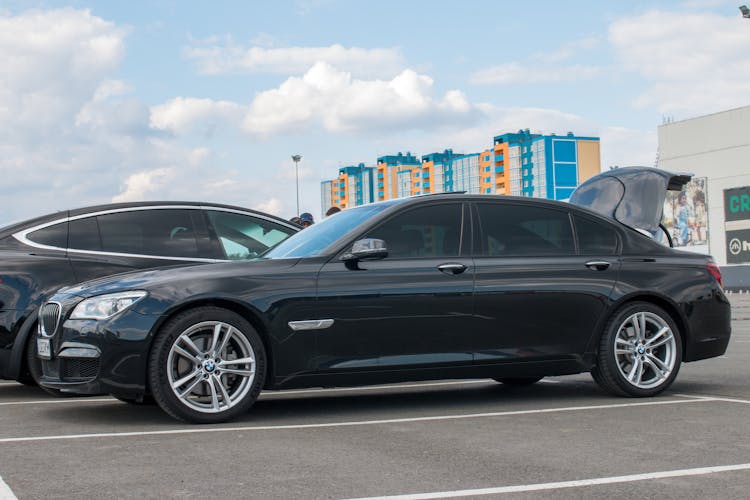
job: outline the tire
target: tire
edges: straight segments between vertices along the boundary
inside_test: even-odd
[[[27,375],[31,381],[27,378],[23,376],[18,380],[25,385],[38,385],[40,389],[51,395],[62,398],[67,397],[75,397],[80,395],[63,392],[57,389],[45,387],[39,384],[38,382],[42,375],[41,361],[36,354],[36,335],[33,333],[27,341],[25,351],[25,368]],[[36,331],[35,327],[32,331]]]
[[[678,374],[682,358],[682,345],[680,332],[671,316],[658,306],[647,302],[636,302],[625,305],[616,311],[608,321],[601,337],[597,357],[597,364],[591,371],[592,376],[599,386],[610,394],[629,397],[645,397],[657,395],[669,387],[673,382]]]
[[[264,384],[266,371],[266,357],[263,341],[250,323],[238,314],[222,308],[208,306],[185,311],[168,321],[157,334],[149,358],[148,380],[155,401],[165,412],[177,419],[192,423],[217,423],[226,421],[246,412],[256,400]]]
[[[156,402],[152,396],[147,394],[136,397],[127,397],[125,396],[111,395],[116,399],[122,402],[133,405],[138,406],[144,406],[155,405]]]
[[[496,381],[509,386],[526,386],[534,384],[541,380],[544,376],[536,376],[534,377],[512,377],[492,378]]]

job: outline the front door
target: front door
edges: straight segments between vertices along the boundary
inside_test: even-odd
[[[469,255],[470,226],[468,212],[463,203],[443,201],[412,209],[395,215],[360,238],[375,238],[385,240],[389,255],[381,260],[360,262],[357,269],[350,269],[336,257],[323,267],[318,277],[318,308],[321,319],[333,319],[332,327],[317,332],[318,337],[319,369],[326,371],[389,369],[417,365],[427,367],[472,363],[472,352],[466,336],[473,318],[473,262]]]

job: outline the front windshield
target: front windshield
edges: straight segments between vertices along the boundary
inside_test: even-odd
[[[310,257],[318,255],[326,248],[361,223],[378,213],[388,208],[400,200],[392,200],[386,202],[382,202],[358,207],[343,211],[305,229],[288,238],[265,254],[262,258],[275,259]]]

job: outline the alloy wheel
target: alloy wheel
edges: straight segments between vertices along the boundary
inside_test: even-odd
[[[173,393],[182,404],[193,410],[204,413],[221,413],[232,408],[243,400],[252,387],[256,372],[256,355],[247,337],[232,325],[221,321],[204,321],[191,326],[182,332],[172,344],[167,357],[167,375],[169,386]]]
[[[640,389],[651,389],[665,382],[670,376],[675,368],[677,360],[677,347],[674,333],[668,323],[660,316],[651,312],[640,311],[628,316],[620,325],[614,339],[614,351],[617,367],[620,373],[629,384]]]

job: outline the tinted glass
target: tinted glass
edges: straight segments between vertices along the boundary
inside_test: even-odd
[[[578,237],[579,251],[581,255],[610,255],[615,253],[617,248],[617,236],[615,230],[601,223],[578,216],[574,216],[576,231]]]
[[[462,205],[458,203],[435,205],[413,209],[405,213],[397,215],[369,233],[366,237],[384,240],[388,249],[388,258],[442,257],[459,256],[460,250],[462,219]]]
[[[572,231],[568,214],[564,211],[525,205],[497,203],[498,204],[478,204],[478,209],[482,234],[481,239],[481,254],[488,256],[527,256],[550,255],[571,255],[575,253]]]
[[[197,247],[194,227],[188,210],[172,209],[158,209],[123,212],[97,216],[103,250],[109,252],[178,257],[197,257]]]
[[[73,220],[69,222],[69,242],[68,247],[72,249],[100,251],[102,248],[96,217],[87,217],[85,218]]]
[[[252,216],[220,211],[207,211],[209,220],[220,241],[226,259],[234,260],[251,259],[258,256],[296,232],[295,230],[264,219],[257,218]]]
[[[67,222],[63,222],[29,233],[26,237],[31,241],[40,244],[65,249],[67,246],[68,230],[68,226]]]
[[[404,200],[391,200],[391,201],[375,203],[345,210],[332,217],[327,218],[297,233],[270,250],[264,257],[272,259],[310,257],[318,255],[325,249],[362,223],[382,211]]]
[[[570,203],[589,208],[608,217],[613,217],[615,209],[622,199],[625,192],[624,185],[617,179],[610,177],[600,177],[594,180],[586,182],[577,188],[570,197]]]

